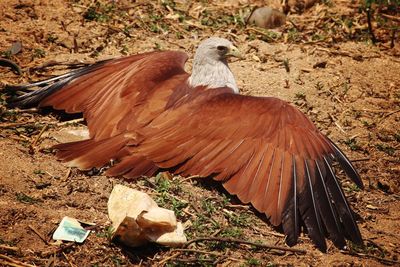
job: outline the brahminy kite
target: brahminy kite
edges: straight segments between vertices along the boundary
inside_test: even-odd
[[[244,203],[251,203],[257,211],[265,214],[274,226],[282,225],[288,246],[296,245],[302,226],[320,250],[327,251],[326,236],[338,247],[345,248],[347,239],[358,244],[362,243],[361,234],[332,166],[335,161],[359,187],[363,185],[358,173],[345,155],[330,139],[323,135],[303,113],[285,101],[272,97],[259,97],[240,95],[237,84],[227,62],[227,57],[237,55],[238,51],[227,39],[212,37],[201,42],[194,56],[192,75],[183,70],[188,57],[184,52],[170,51],[152,52],[103,61],[78,69],[57,77],[23,86],[17,88],[41,87],[17,98],[14,107],[47,106],[70,113],[82,113],[89,129],[90,139],[56,145],[56,156],[65,163],[83,170],[110,165],[105,174],[132,179],[141,176],[151,176],[164,169],[181,176],[198,175],[220,181],[229,193],[236,196]]]

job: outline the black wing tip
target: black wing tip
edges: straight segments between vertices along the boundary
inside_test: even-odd
[[[338,214],[333,205],[333,202],[329,193],[329,190],[325,182],[328,174],[327,173],[326,166],[324,162],[320,162],[317,160],[315,160],[316,172],[316,176],[318,181],[320,181],[316,183],[316,197],[317,195],[319,209],[325,228],[327,231],[329,239],[333,242],[336,247],[341,248],[346,247],[346,241],[345,234],[341,225],[340,224],[340,218]]]
[[[352,238],[354,239],[350,240],[353,244],[355,244],[359,246],[363,246],[364,244],[364,240],[362,238],[361,233],[356,239]]]
[[[341,219],[344,232],[344,237],[354,243],[360,244],[364,243],[362,238],[361,233],[354,217],[354,213],[351,209],[342,190],[334,173],[330,161],[325,157],[323,157],[326,166],[328,171],[327,175],[331,178],[326,182],[333,200],[336,203],[338,214]]]
[[[41,101],[52,93],[56,90],[57,90],[57,85],[55,88],[51,85],[46,86],[35,91],[28,92],[22,95],[15,97],[11,97],[7,102],[7,107],[12,108],[29,108],[39,106]]]
[[[345,172],[351,179],[360,189],[364,189],[364,185],[360,176],[358,172],[355,168],[351,162],[343,152],[333,141],[329,139],[330,143],[334,149],[334,153],[335,157]]]
[[[327,253],[327,246],[325,241],[324,244],[319,246],[317,245],[316,245],[319,250],[324,253]]]
[[[16,91],[25,90],[31,87],[31,85],[30,84],[26,84],[16,85],[7,84],[4,86],[4,90],[9,92]]]
[[[67,73],[43,80],[35,82],[25,84],[17,85],[11,85],[7,84],[5,87],[6,92],[10,95],[16,95],[16,92],[21,91],[25,91],[25,94],[16,97],[12,97],[6,102],[8,102],[7,106],[10,108],[17,108],[15,107],[27,108],[37,106],[39,105],[41,101],[50,95],[63,88],[67,84],[73,80],[81,76],[89,73],[96,70],[102,66],[110,60],[103,60],[93,64],[77,69],[67,72]],[[34,91],[26,90],[35,87],[39,88]]]
[[[316,205],[316,200],[322,201],[317,193],[317,199],[314,199],[309,167],[305,160],[305,167],[309,188],[298,195],[294,193],[293,197],[298,197],[302,200],[308,200],[313,202],[312,207],[306,208],[301,212],[300,216],[311,240],[317,249],[324,253],[327,253],[327,246],[326,239],[330,239],[335,246],[340,249],[347,249],[347,242],[362,245],[363,241],[362,237],[353,215],[341,190],[339,184],[337,184],[336,177],[331,168],[332,161],[324,155],[322,167],[316,162],[318,170],[317,176],[320,180],[322,188],[320,187],[321,190],[325,189],[321,194],[326,193],[327,201],[332,201],[332,190],[336,190],[334,196],[335,202],[339,201],[341,207],[330,207],[333,216],[337,218],[336,228],[328,227],[331,222],[324,221],[321,217],[325,213],[320,209],[324,208],[322,204]],[[298,242],[299,233],[296,227],[293,216],[293,207],[294,203],[293,198],[287,203],[287,207],[284,210],[282,221],[283,230],[286,235],[285,243],[290,247],[296,245]],[[336,145],[332,143],[333,152],[336,159],[349,177],[361,188],[363,188],[363,184],[360,177],[355,169],[347,158]],[[331,180],[330,185],[325,185],[326,176],[331,176]],[[294,168],[294,181],[296,184],[296,172]],[[328,168],[323,172],[324,166]],[[334,187],[329,189],[325,186]],[[304,201],[299,202],[304,204]],[[294,163],[293,167],[296,167]]]
[[[3,89],[6,94],[7,98],[6,99],[6,107],[9,108],[24,107],[24,105],[23,101],[24,95],[29,94],[28,88],[34,87],[30,84],[24,84],[16,85],[6,84]],[[19,96],[17,92],[25,92],[25,94],[19,94]]]
[[[354,230],[349,233],[347,233],[348,235],[347,239],[353,243],[359,245],[363,245],[364,241],[362,237],[362,235],[359,228],[357,223],[354,219],[354,223],[355,225]],[[352,210],[352,217],[354,218],[354,217],[353,214],[354,213]]]
[[[298,237],[291,235],[287,235],[285,241],[286,244],[290,247],[292,247],[296,245],[297,243],[298,245]]]
[[[299,237],[300,233],[300,227],[297,220],[293,220],[295,219],[295,214],[294,216],[293,212],[297,212],[297,206],[295,211],[294,208],[291,204],[288,205],[290,206],[286,208],[283,215],[282,223],[282,227],[283,231],[286,236],[285,241],[286,244],[291,247],[296,245],[298,242]]]
[[[316,242],[315,240],[311,239],[316,248],[319,250],[323,253],[327,253],[327,246],[325,241],[323,242]],[[294,239],[292,239],[287,236],[285,242],[287,246],[292,247],[298,244],[298,238]],[[344,247],[346,247],[345,245]]]

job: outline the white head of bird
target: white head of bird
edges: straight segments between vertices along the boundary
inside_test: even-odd
[[[236,93],[240,93],[233,74],[228,66],[227,59],[229,56],[240,57],[239,50],[227,39],[216,37],[211,37],[201,42],[196,51],[194,59],[192,73],[189,79],[190,86],[206,86],[210,88],[229,87]]]

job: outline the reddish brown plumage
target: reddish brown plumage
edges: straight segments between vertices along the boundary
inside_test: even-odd
[[[184,176],[190,175],[211,176],[218,181],[222,181],[225,189],[245,203],[250,203],[259,211],[266,214],[273,225],[283,224],[283,228],[288,237],[287,242],[290,246],[296,244],[300,230],[300,220],[303,220],[311,237],[320,249],[325,250],[325,228],[337,246],[344,246],[346,236],[355,242],[361,242],[360,234],[334,175],[329,169],[333,157],[339,157],[347,173],[361,186],[361,182],[353,168],[325,136],[298,110],[289,104],[276,98],[235,95],[230,88],[209,89],[204,87],[191,88],[187,82],[189,75],[183,70],[187,55],[179,52],[155,52],[103,62],[81,75],[73,76],[67,84],[50,88],[54,92],[39,101],[41,106],[50,106],[70,112],[83,112],[90,131],[90,140],[57,145],[57,157],[73,166],[83,169],[105,166],[112,159],[116,164],[105,173],[131,178],[143,175],[152,175],[162,168]]]
[[[89,128],[91,138],[102,139],[116,135],[127,130],[134,129],[146,124],[159,113],[166,104],[176,85],[186,80],[189,75],[182,69],[188,57],[183,52],[150,53],[122,58],[107,62],[97,69],[74,80],[58,91],[43,100],[39,105],[44,106],[50,106],[71,113],[83,112]]]

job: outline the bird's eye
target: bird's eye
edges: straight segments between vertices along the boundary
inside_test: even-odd
[[[217,46],[217,50],[220,51],[226,51],[227,49],[227,47],[223,46]]]

